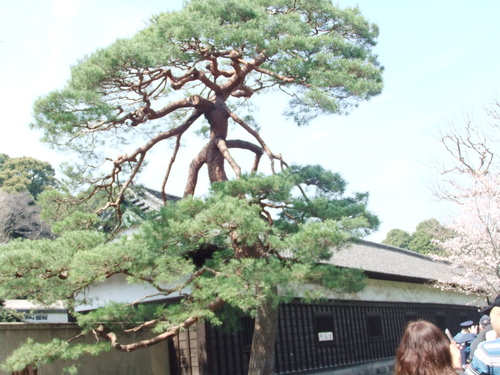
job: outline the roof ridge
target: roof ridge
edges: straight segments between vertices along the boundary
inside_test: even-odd
[[[383,249],[401,253],[408,255],[417,257],[423,259],[432,261],[436,261],[435,259],[430,256],[412,251],[410,250],[397,247],[394,246],[381,243],[369,241],[367,240],[359,239],[353,242],[356,242],[361,243]]]

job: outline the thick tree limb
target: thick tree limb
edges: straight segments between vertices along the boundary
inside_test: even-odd
[[[239,53],[235,50],[231,57],[232,61],[232,65],[235,70],[235,74],[231,77],[225,85],[221,86],[222,90],[226,93],[226,97],[232,94],[244,81],[247,75],[253,70],[260,65],[265,62],[266,58],[265,52],[261,52],[257,57],[250,62],[246,62],[239,58]],[[243,64],[243,67],[240,66],[240,63]]]
[[[236,90],[231,93],[231,96],[239,98],[249,98],[253,95],[254,91],[249,87],[245,85],[241,84]]]
[[[221,87],[216,84],[207,78],[204,72],[200,72],[199,75],[199,80],[207,87],[217,94],[221,92]]]
[[[189,195],[193,195],[196,187],[198,178],[198,174],[201,168],[207,161],[207,150],[209,145],[208,143],[192,161],[189,167],[188,175],[185,189],[184,193],[184,197]]]
[[[206,58],[210,61],[210,62],[207,68],[214,77],[215,78],[219,78],[217,77],[221,76],[228,78],[231,77],[235,72],[233,71],[235,70],[231,71],[220,70],[218,67],[218,62],[216,57],[212,55],[211,55]]]
[[[194,316],[187,319],[180,324],[156,336],[146,340],[142,340],[137,342],[123,345],[119,343],[115,333],[112,332],[106,333],[104,327],[100,326],[95,330],[96,334],[110,342],[111,346],[115,349],[124,352],[131,352],[135,350],[152,346],[175,336],[183,329],[189,328],[203,318],[202,316]],[[225,301],[218,297],[208,304],[206,308],[210,311],[214,311],[220,308]]]
[[[237,163],[231,155],[226,144],[225,140],[221,138],[220,138],[216,140],[215,139],[215,143],[224,156],[224,158],[230,165],[234,171],[237,178],[241,177],[241,169]]]
[[[161,109],[157,111],[151,110],[148,111],[148,119],[154,119],[161,118],[179,109],[193,107],[197,110],[201,111],[205,111],[209,109],[214,104],[206,99],[205,99],[198,95],[193,95],[188,98],[184,98],[170,103]]]
[[[178,77],[174,77],[170,69],[168,70],[167,70],[166,74],[170,81],[171,86],[174,90],[178,90],[182,88],[187,83],[198,79],[199,77],[199,73],[197,69],[193,68],[194,69],[191,69],[182,76],[177,78]]]
[[[281,155],[277,155],[273,154],[269,147],[266,144],[258,132],[257,132],[248,125],[226,106],[225,105],[225,109],[231,118],[253,136],[259,143],[269,158],[271,162],[271,168],[274,174],[275,173],[274,164],[274,160],[279,160],[282,167],[283,165],[288,166],[283,160]]]
[[[263,152],[262,148],[252,143],[246,141],[240,140],[226,140],[226,146],[229,148],[236,148],[249,150],[255,154],[255,157],[254,162],[251,169],[251,172],[255,172],[258,170],[258,166],[260,161],[260,159],[264,151]]]

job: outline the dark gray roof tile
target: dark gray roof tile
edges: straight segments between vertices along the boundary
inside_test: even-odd
[[[454,278],[459,274],[459,271],[446,262],[439,262],[427,256],[387,245],[362,240],[333,253],[332,257],[328,263],[343,267],[360,269],[364,271],[396,276],[423,279],[431,281],[447,281],[452,282]]]

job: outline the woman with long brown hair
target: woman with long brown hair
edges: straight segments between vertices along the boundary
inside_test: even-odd
[[[437,326],[430,322],[423,320],[418,320],[409,323],[406,327],[396,354],[395,375],[455,375],[463,372],[460,366],[460,353],[455,342],[451,342],[447,337]]]

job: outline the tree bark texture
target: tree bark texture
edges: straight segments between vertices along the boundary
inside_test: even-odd
[[[20,371],[16,371],[11,373],[11,375],[37,375],[38,373],[37,369],[32,366],[27,366],[24,370]]]
[[[223,154],[217,145],[218,140],[227,140],[228,130],[228,120],[229,116],[225,109],[223,102],[219,104],[217,99],[213,110],[204,114],[210,125],[210,137],[209,146],[207,149],[207,163],[209,178],[211,183],[217,181],[226,181],[227,179],[224,166],[225,159]]]
[[[274,373],[275,357],[275,344],[277,333],[279,311],[277,306],[273,306],[272,300],[268,299],[265,303],[258,308],[255,321],[254,332],[252,343],[252,348],[249,365],[248,375],[270,375]]]

